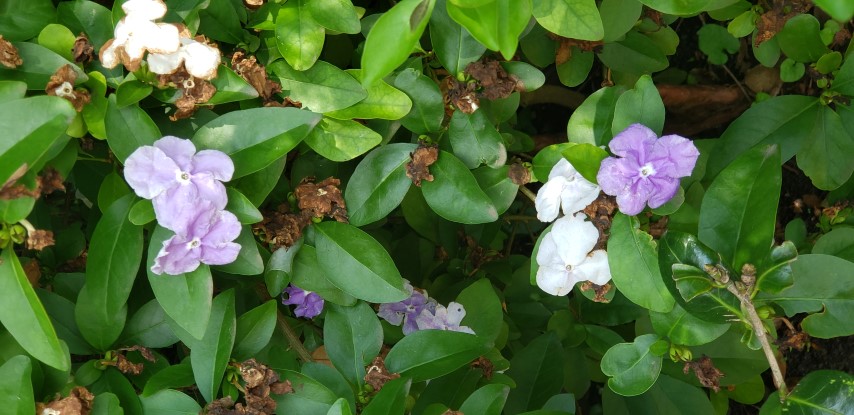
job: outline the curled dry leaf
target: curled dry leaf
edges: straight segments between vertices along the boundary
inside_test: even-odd
[[[478,96],[491,100],[505,98],[516,91],[519,83],[517,78],[507,73],[498,61],[483,59],[470,64],[466,67],[465,72],[477,81],[480,86]]]
[[[45,230],[36,230],[28,232],[26,243],[27,248],[33,250],[40,251],[47,247],[52,246],[55,244],[53,232]]]
[[[37,403],[36,408],[36,414],[81,415],[86,415],[90,414],[95,396],[84,387],[78,385],[71,390],[68,397],[60,398],[58,394],[53,401],[46,403]]]
[[[241,376],[245,383],[245,403],[235,403],[230,396],[217,400],[207,406],[205,413],[211,415],[269,415],[274,413],[276,409],[276,402],[270,397],[270,393],[277,394],[289,393],[293,391],[289,381],[281,382],[276,372],[262,364],[258,363],[254,358],[239,364]]]
[[[13,69],[23,64],[23,62],[19,55],[18,51],[12,43],[4,39],[2,35],[0,35],[0,64],[8,68]]]
[[[77,112],[81,112],[85,105],[92,101],[88,90],[81,88],[74,89],[74,84],[77,78],[77,74],[69,63],[59,68],[50,78],[44,90],[48,95],[61,97],[71,102]]]
[[[557,66],[569,61],[572,55],[572,48],[575,47],[583,51],[592,52],[601,52],[604,42],[602,41],[590,41],[567,38],[557,35],[549,33],[548,36],[559,43],[555,54],[555,62]]]
[[[270,80],[264,66],[258,63],[255,56],[247,56],[244,51],[238,50],[232,56],[231,63],[234,71],[256,89],[259,94],[265,103],[271,102],[273,95],[282,91],[281,84]]]
[[[320,182],[315,184],[313,177],[306,177],[302,181],[296,188],[294,193],[298,201],[298,205],[301,210],[309,212],[313,217],[318,218],[326,216],[334,219],[339,222],[347,223],[348,219],[346,207],[346,203],[339,188],[340,184],[340,180],[334,177],[330,177]]]
[[[437,145],[429,145],[423,142],[421,142],[414,152],[410,153],[411,161],[406,164],[406,173],[416,186],[420,187],[422,180],[433,181],[434,178],[428,168],[437,161],[439,152]]]
[[[683,373],[688,374],[692,369],[699,382],[704,386],[712,389],[716,392],[720,392],[720,379],[726,375],[713,365],[712,359],[705,355],[703,355],[699,360],[686,362],[683,368]]]
[[[85,34],[81,33],[75,40],[72,50],[72,54],[75,62],[85,64],[91,62],[94,58],[94,47]]]
[[[390,373],[385,365],[383,356],[376,356],[371,364],[366,367],[366,374],[364,378],[365,382],[372,387],[375,391],[379,391],[387,382],[400,377],[399,373]]]

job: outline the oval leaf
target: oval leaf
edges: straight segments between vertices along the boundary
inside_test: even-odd
[[[421,330],[410,334],[397,343],[389,352],[385,360],[386,366],[391,373],[399,373],[403,376],[412,378],[413,383],[436,378],[447,374],[467,364],[488,350],[482,340],[476,336],[470,334],[450,331],[434,330]]]
[[[422,182],[422,189],[425,199],[432,210],[445,219],[455,222],[467,224],[476,224],[493,222],[498,219],[498,213],[489,198],[478,185],[477,181],[469,170],[460,160],[453,155],[441,150],[438,159],[429,169],[435,180]]]

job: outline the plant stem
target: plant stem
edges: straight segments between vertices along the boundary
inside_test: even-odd
[[[287,321],[281,311],[277,307],[276,314],[277,325],[287,339],[289,345],[297,354],[300,360],[304,362],[312,362],[313,360],[312,356],[302,343],[299,337]],[[256,287],[256,292],[262,300],[266,301],[271,299],[264,286],[260,285]]]
[[[527,198],[531,200],[532,203],[536,203],[536,195],[530,190],[524,186],[519,186],[519,192],[526,196]]]

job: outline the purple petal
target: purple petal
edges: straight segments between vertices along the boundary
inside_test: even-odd
[[[305,296],[304,301],[294,309],[295,316],[309,319],[315,317],[321,313],[324,305],[324,300],[316,293],[312,292]]]
[[[656,133],[642,124],[632,124],[613,138],[608,146],[615,155],[626,158],[632,158],[639,164],[644,164],[647,157],[647,150],[651,148],[656,141],[657,137]]]
[[[395,303],[389,303],[381,304],[378,311],[377,315],[391,324],[397,326],[403,322],[405,311],[408,308],[400,302]]]
[[[208,174],[214,179],[222,181],[228,181],[232,178],[234,170],[234,166],[233,162],[229,156],[222,152],[217,150],[202,150],[195,155],[192,160],[192,174],[196,175],[203,174]]]
[[[441,324],[437,318],[436,315],[425,309],[416,317],[416,323],[418,330],[437,329],[441,329]],[[436,311],[439,312],[438,308]]]
[[[215,216],[211,218],[212,220],[207,234],[201,237],[203,245],[214,246],[234,241],[239,235],[242,228],[235,215],[227,211],[217,211]]]
[[[189,140],[179,138],[172,136],[165,136],[155,142],[154,146],[163,151],[167,156],[173,160],[182,171],[187,172],[191,172],[193,156],[196,151],[194,144]]]
[[[308,293],[300,288],[293,285],[290,285],[284,289],[283,293],[288,295],[288,298],[282,298],[282,304],[287,305],[294,305],[303,303]]]
[[[649,182],[644,180],[640,180],[627,191],[617,194],[616,200],[620,211],[625,214],[631,216],[636,215],[643,210],[650,195]]]
[[[153,199],[168,189],[177,185],[177,175],[181,173],[178,165],[161,150],[151,146],[138,147],[125,161],[124,177],[138,196],[148,199]]]
[[[631,183],[631,179],[624,174],[621,164],[622,160],[612,157],[608,157],[602,161],[597,177],[597,181],[603,192],[611,196],[615,196],[624,191]]]
[[[220,181],[214,179],[208,175],[194,175],[190,179],[195,188],[197,193],[200,198],[210,201],[216,208],[221,210],[225,208],[227,204],[227,195],[225,187]]]
[[[650,195],[648,205],[652,208],[656,208],[661,206],[674,197],[677,192],[678,192],[680,180],[678,178],[664,177],[656,177],[649,177],[654,189]]]
[[[189,247],[188,240],[178,235],[174,236],[163,242],[163,246],[155,259],[154,264],[151,269],[154,273],[159,275],[163,273],[174,275],[179,275],[188,272],[194,271],[200,264],[199,249]]]
[[[235,261],[241,249],[241,245],[233,242],[222,244],[213,247],[204,245],[200,247],[201,253],[201,261],[206,264],[211,265],[223,265],[231,263]]]
[[[417,321],[417,315],[408,314],[404,318],[402,329],[403,335],[407,335],[419,330],[419,327]]]
[[[162,226],[178,234],[187,235],[191,224],[198,215],[200,210],[197,192],[195,187],[190,185],[176,185],[153,199],[153,206],[158,223]]]
[[[689,140],[683,137],[676,135],[668,135],[660,138],[656,143],[656,148],[664,148],[667,152],[667,158],[671,165],[663,173],[670,177],[676,178],[690,176],[695,166],[700,153],[694,144]]]

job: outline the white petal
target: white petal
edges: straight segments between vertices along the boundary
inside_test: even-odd
[[[447,321],[449,325],[454,325],[458,326],[465,316],[466,312],[462,304],[454,302],[448,304],[447,310],[448,312]]]
[[[122,4],[122,8],[126,14],[134,17],[151,21],[163,17],[167,10],[167,5],[160,0],[129,0]]]
[[[539,190],[535,199],[535,205],[537,212],[537,218],[543,222],[551,222],[557,217],[560,207],[561,201],[561,197],[566,181],[563,177],[556,177],[548,180]]]
[[[597,250],[592,252],[591,252],[587,259],[575,269],[575,271],[584,275],[584,279],[600,286],[605,284],[611,280],[611,274],[606,251],[602,250]]]
[[[134,61],[142,60],[149,40],[157,35],[158,29],[158,25],[147,20],[126,17],[124,20],[124,27],[128,32],[127,40],[125,43],[125,51],[130,59]]]
[[[557,296],[562,296],[568,294],[572,289],[575,283],[571,278],[571,274],[562,268],[548,266],[548,267],[539,267],[536,277],[536,284],[546,293]]]
[[[578,174],[576,170],[567,159],[561,158],[553,167],[548,176],[549,180],[558,177],[571,178],[574,174]]]
[[[183,62],[184,58],[184,54],[180,51],[168,54],[150,53],[147,58],[148,66],[150,71],[157,74],[171,74],[177,71]]]
[[[133,28],[133,24],[129,24],[124,21],[128,18],[123,18],[117,23],[114,31],[114,35],[115,41],[119,44],[124,44],[128,39],[131,34]]]
[[[588,181],[578,173],[574,180],[568,181],[561,194],[561,202],[564,215],[571,215],[584,209],[597,198],[600,192],[600,187]]]
[[[185,54],[185,65],[187,72],[195,77],[203,79],[210,79],[215,78],[221,57],[219,50],[215,48],[199,42],[194,42],[183,47]]]
[[[558,252],[565,264],[575,266],[581,264],[595,245],[599,237],[599,231],[592,223],[585,220],[587,216],[582,213],[578,213],[575,215],[562,217],[555,222],[551,232],[555,240]]]
[[[181,46],[178,28],[174,25],[168,24],[156,24],[153,29],[148,29],[145,40],[145,46],[150,52],[157,53],[173,53],[179,50]]]
[[[118,47],[121,45],[116,43],[115,39],[112,39],[105,43],[102,47],[99,54],[99,59],[103,67],[110,69],[113,68],[119,64]]]
[[[553,233],[554,231],[554,227],[551,232],[542,237],[538,249],[536,260],[538,265],[542,267],[545,266],[550,266],[565,267],[565,264],[559,254],[557,245],[555,242]]]

